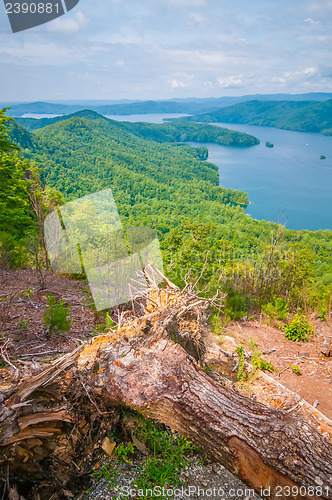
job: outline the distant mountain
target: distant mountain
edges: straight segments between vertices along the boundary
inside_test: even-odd
[[[39,129],[70,118],[74,117],[90,119],[107,119],[94,111],[84,109],[86,110],[80,110],[73,113],[62,115],[56,117],[50,118],[43,118],[39,119],[33,118],[16,118],[16,122],[23,126],[26,130],[31,131]]]
[[[198,114],[212,112],[224,107],[253,100],[268,101],[319,101],[332,99],[332,94],[324,93],[310,93],[298,95],[286,94],[247,95],[243,96],[212,98],[191,98],[163,100],[137,101],[130,101],[123,100],[107,104],[103,101],[64,101],[64,103],[50,102],[16,103],[9,104],[4,102],[1,106],[11,106],[9,113],[11,116],[18,117],[28,113],[39,114],[68,114],[88,108],[97,112],[103,115],[120,115],[137,114],[160,113],[171,113]]]
[[[227,107],[218,110],[211,113],[205,113],[196,115],[186,118],[188,120],[209,123],[214,123],[218,122],[227,123],[241,123],[260,126],[270,126],[278,128],[299,131],[320,132],[327,135],[331,135],[332,121],[332,99],[320,102],[310,101],[260,101],[256,100]]]

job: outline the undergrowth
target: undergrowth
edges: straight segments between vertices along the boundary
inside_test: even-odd
[[[137,417],[135,428],[133,432],[133,442],[126,443],[121,443],[116,446],[112,460],[108,463],[103,465],[99,468],[94,470],[93,475],[98,479],[107,480],[109,489],[113,489],[112,493],[119,488],[119,472],[123,463],[125,463],[127,467],[131,465],[135,456],[139,455],[139,449],[146,448],[147,453],[141,470],[139,476],[135,479],[133,487],[138,492],[137,499],[145,499],[145,495],[139,495],[140,491],[152,490],[156,487],[173,486],[180,484],[180,476],[183,469],[187,466],[190,461],[190,456],[200,453],[200,450],[184,437],[172,431],[164,425],[141,417]],[[118,498],[119,490],[113,498]],[[153,495],[148,498],[153,499],[158,497]]]

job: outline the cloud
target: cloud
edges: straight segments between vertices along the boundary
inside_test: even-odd
[[[306,18],[304,21],[304,22],[309,24],[310,25],[315,26],[320,25],[320,22],[312,19],[313,18],[308,17],[310,18]]]
[[[184,88],[188,86],[189,85],[179,80],[177,80],[173,79],[175,80],[170,80],[169,82],[172,89]]]
[[[54,21],[47,24],[47,28],[49,32],[62,34],[67,35],[72,35],[87,27],[88,25],[88,20],[82,12],[78,9],[72,17],[67,17],[68,15],[55,19]]]
[[[217,78],[217,82],[219,87],[227,89],[227,88],[231,88],[240,86],[244,83],[242,79],[243,75],[239,75],[237,76],[230,76],[223,78]]]
[[[19,41],[9,47],[0,48],[0,56],[6,56],[10,58],[15,66],[37,67],[60,66],[76,61],[77,62],[84,61],[86,56],[83,50],[77,47],[68,47],[62,44],[53,42],[49,40],[45,41],[42,43],[33,38],[24,43],[19,43]]]

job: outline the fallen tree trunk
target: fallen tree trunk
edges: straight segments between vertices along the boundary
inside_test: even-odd
[[[168,339],[162,338],[138,343],[136,339],[129,341],[119,341],[110,348],[102,347],[97,356],[98,372],[87,378],[86,356],[84,350],[80,355],[78,366],[86,380],[89,392],[99,396],[111,406],[124,404],[150,417],[166,424],[191,440],[209,454],[212,459],[221,464],[261,494],[262,489],[270,488],[270,498],[306,498],[319,497],[332,498],[332,443],[301,419],[287,413],[263,406],[230,390],[211,379],[179,345]],[[87,353],[91,361],[91,348]]]
[[[45,448],[40,442],[60,432],[66,432],[61,423],[70,422],[77,427],[77,399],[75,412],[69,403],[77,392],[75,382],[82,388],[83,398],[91,403],[92,418],[110,419],[110,412],[104,410],[124,405],[169,426],[194,442],[216,462],[220,463],[258,492],[272,499],[287,498],[332,498],[332,450],[331,429],[322,424],[316,429],[301,418],[286,412],[267,407],[238,393],[208,376],[203,370],[204,346],[204,310],[209,304],[193,294],[169,288],[165,293],[156,292],[147,306],[145,317],[126,322],[119,330],[97,338],[90,344],[64,357],[2,398],[0,412],[0,444],[2,451],[20,449],[20,441],[28,440],[40,453]],[[86,433],[90,417],[85,418],[82,435]],[[44,404],[39,403],[44,391],[48,395]],[[23,461],[28,461],[30,450],[20,452],[28,454]],[[8,453],[12,462],[14,453]],[[68,396],[68,387],[72,392]],[[69,430],[71,436],[76,434]]]

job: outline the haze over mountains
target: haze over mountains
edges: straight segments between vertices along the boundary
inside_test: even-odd
[[[27,113],[38,114],[68,114],[88,108],[103,115],[121,115],[138,114],[161,113],[177,113],[194,114],[209,113],[228,106],[254,100],[265,101],[321,101],[332,99],[332,93],[309,93],[305,94],[266,94],[248,95],[232,97],[208,98],[193,98],[146,101],[135,101],[126,100],[118,101],[80,101],[50,102],[11,103],[5,102],[1,103],[2,107],[7,106],[11,107],[9,114],[14,117],[20,117]]]

